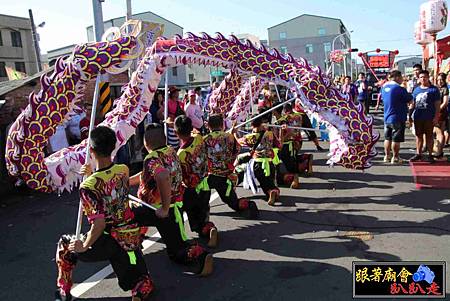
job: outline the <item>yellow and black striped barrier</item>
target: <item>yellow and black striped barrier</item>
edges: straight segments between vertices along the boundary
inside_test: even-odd
[[[99,98],[98,102],[99,106],[99,113],[101,118],[104,118],[107,113],[112,109],[112,105],[113,105],[110,93],[110,86],[109,82],[100,82],[99,87]]]

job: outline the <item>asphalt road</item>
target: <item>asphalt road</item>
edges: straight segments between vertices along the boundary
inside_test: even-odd
[[[438,260],[450,261],[450,196],[448,190],[416,190],[409,166],[392,166],[381,163],[382,155],[377,157],[372,168],[364,172],[346,170],[341,167],[329,168],[326,164],[326,153],[315,153],[310,142],[305,145],[316,157],[314,176],[302,179],[300,190],[282,189],[281,203],[274,207],[267,206],[260,196],[252,196],[251,192],[238,188],[238,195],[255,198],[261,211],[260,219],[256,221],[242,219],[219,200],[213,201],[211,218],[218,226],[220,233],[220,246],[214,250],[215,270],[211,277],[203,279],[186,274],[186,269],[169,261],[162,244],[156,241],[146,252],[146,262],[158,289],[150,300],[352,300],[351,268],[353,260],[419,260],[423,261]],[[61,233],[74,232],[78,203],[77,193],[59,196],[23,193],[1,197],[0,218],[0,300],[53,300],[56,272],[54,260],[56,242]],[[119,289],[113,273],[82,295],[79,300],[129,300],[129,294]],[[75,283],[81,282],[105,267],[106,263],[91,264],[79,263],[74,274]],[[409,133],[407,144],[401,149],[404,159],[411,157],[412,137]],[[347,231],[366,231],[370,234],[360,239],[346,236]],[[447,271],[447,288],[450,283]]]

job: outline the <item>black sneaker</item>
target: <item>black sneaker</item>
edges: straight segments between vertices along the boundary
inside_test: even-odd
[[[415,162],[423,160],[422,159],[422,155],[417,154],[415,155],[411,158],[410,159],[409,161],[411,162]]]
[[[427,156],[427,160],[425,161],[431,164],[435,163],[436,162],[432,155],[428,155],[430,156]]]
[[[316,145],[317,150],[322,152],[322,151],[326,150],[319,145]]]
[[[62,295],[59,288],[55,292],[55,301],[71,301],[72,299],[72,297],[70,293],[67,295]]]
[[[259,211],[255,202],[253,201],[248,201],[247,217],[250,219],[257,219],[259,216]]]

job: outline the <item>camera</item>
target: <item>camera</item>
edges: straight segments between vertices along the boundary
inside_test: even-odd
[[[420,265],[417,271],[413,274],[413,278],[414,282],[418,282],[424,280],[429,284],[431,284],[433,281],[435,277],[435,275],[433,271],[432,272],[428,266]]]

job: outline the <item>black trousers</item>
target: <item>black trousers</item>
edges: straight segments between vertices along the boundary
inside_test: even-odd
[[[294,149],[292,155],[289,149],[289,144],[283,144],[283,145],[279,153],[279,157],[284,164],[286,168],[289,173],[298,173],[297,151]]]
[[[135,216],[134,221],[136,222],[141,226],[153,226],[157,228],[166,247],[170,259],[180,263],[188,264],[187,251],[190,245],[182,239],[180,229],[175,217],[174,208],[170,208],[168,218],[161,218],[157,217],[154,210],[144,206],[134,207],[133,210]]]
[[[203,228],[209,220],[210,207],[209,203],[211,192],[209,191],[200,191],[198,194],[194,188],[186,188],[184,193],[183,200],[183,211],[185,211],[188,217],[189,223],[191,230],[200,234]]]
[[[309,118],[307,114],[302,114],[302,127],[308,128],[312,128],[311,120]],[[316,135],[315,131],[311,130],[305,130],[306,135],[308,136],[308,140],[311,141],[315,141],[313,140],[317,139],[317,135]]]
[[[77,257],[80,261],[87,262],[109,261],[118,279],[119,285],[124,291],[132,290],[136,285],[144,276],[148,276],[148,272],[142,251],[140,250],[133,251],[136,258],[136,264],[131,263],[130,256],[117,242],[110,234],[102,234],[92,246],[90,249],[82,253],[77,253]]]
[[[271,190],[278,189],[276,185],[275,184],[275,169],[274,165],[271,161],[270,164],[270,175],[266,177],[263,168],[263,163],[259,162],[255,162],[254,167],[254,172],[255,176],[260,184],[260,186],[264,193],[265,193],[268,197]]]
[[[210,175],[208,177],[208,183],[209,187],[216,190],[220,197],[222,201],[228,205],[231,208],[236,211],[240,211],[239,206],[239,200],[235,191],[235,187],[232,187],[228,196],[227,195],[228,185],[228,181],[227,183],[228,178],[224,176]]]

